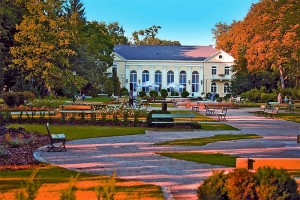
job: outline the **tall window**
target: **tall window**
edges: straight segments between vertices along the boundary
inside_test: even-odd
[[[134,70],[133,69],[130,73],[130,90],[136,91],[137,83],[137,72]]]
[[[181,71],[179,75],[179,84],[185,87],[186,89],[186,72],[185,71]],[[179,88],[179,92],[182,92],[183,90],[183,88]]]
[[[144,83],[148,81],[149,81],[149,71],[148,70],[144,70],[142,73],[142,83]],[[145,87],[147,88],[143,88],[145,92],[149,92],[149,87]]]
[[[217,67],[216,66],[212,66],[212,75],[216,75],[217,73]]]
[[[230,92],[229,83],[225,83],[224,86],[224,93],[229,93]]]
[[[199,73],[197,71],[193,71],[192,74],[192,92],[199,92]]]
[[[216,83],[211,83],[211,92],[217,92],[217,87]]]
[[[230,67],[226,66],[225,69],[224,73],[225,75],[229,75]]]
[[[158,70],[156,71],[155,72],[155,84],[159,85],[159,88],[155,88],[156,91],[159,91],[161,89],[162,81],[162,72]]]
[[[171,84],[170,83],[174,82],[174,72],[170,70],[170,71],[167,72],[167,84]],[[168,91],[171,92],[175,89],[173,88],[169,88]]]

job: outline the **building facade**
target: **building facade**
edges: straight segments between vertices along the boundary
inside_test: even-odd
[[[204,97],[208,93],[214,92],[220,95],[220,97],[224,96],[230,92],[229,90],[232,73],[232,67],[234,63],[234,58],[226,52],[213,48],[213,46],[171,46],[149,45],[117,45],[114,49],[114,59],[113,66],[108,69],[108,73],[112,73],[115,69],[122,86],[130,90],[137,91],[144,90],[148,92],[151,90],[155,90],[159,91],[161,89],[176,90],[180,92],[185,89],[194,97]],[[147,87],[139,88],[146,82],[156,85],[155,87]],[[169,87],[172,83],[178,86],[178,88]]]

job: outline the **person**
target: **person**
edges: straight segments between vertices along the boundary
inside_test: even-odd
[[[277,100],[280,105],[282,102],[282,97],[280,92],[277,97]]]
[[[233,98],[232,94],[229,100],[231,102],[235,101],[234,100],[234,96]]]
[[[133,90],[130,90],[129,97],[129,106],[132,107],[133,107],[133,100],[134,102],[133,95]]]
[[[214,91],[212,94],[212,99],[210,100],[215,101],[216,99],[216,95]]]
[[[81,97],[82,101],[86,100],[85,99],[85,94],[83,93]]]
[[[292,105],[293,104],[292,97],[290,97],[288,101],[289,105]]]
[[[289,101],[288,97],[286,96],[285,95],[284,102],[284,103],[288,103]]]

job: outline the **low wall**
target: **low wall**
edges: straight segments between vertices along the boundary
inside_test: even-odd
[[[300,158],[237,158],[236,161],[236,168],[245,168],[251,170],[256,170],[260,167],[266,166],[278,168],[282,168],[288,170],[300,170]]]

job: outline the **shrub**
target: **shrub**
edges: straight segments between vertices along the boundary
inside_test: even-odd
[[[154,98],[158,96],[158,92],[154,90],[151,90],[149,94],[150,94],[150,96]]]
[[[226,183],[227,194],[229,198],[229,199],[233,200],[248,199],[257,199],[257,197],[255,189],[256,185],[256,181],[253,173],[252,173],[245,169],[236,169],[231,173],[229,174]]]
[[[187,98],[185,97],[189,96],[190,93],[189,92],[185,90],[185,91],[182,92],[181,95],[182,98]]]
[[[179,93],[176,91],[171,91],[171,96],[179,96]]]
[[[209,91],[206,95],[207,100],[208,99],[211,99],[212,95]]]
[[[198,199],[205,200],[213,200],[211,199],[218,200],[226,200],[228,199],[225,186],[227,175],[224,174],[224,171],[214,171],[212,176],[211,176],[203,182],[203,184],[199,187],[197,191]]]
[[[24,105],[24,104],[26,100],[26,98],[23,92],[18,92],[16,93],[18,97],[18,101],[16,102],[16,106]]]
[[[166,98],[168,95],[168,93],[166,89],[161,89],[160,92],[162,97]]]
[[[122,90],[119,92],[121,92],[121,96],[128,96],[128,89],[124,87],[120,89]]]
[[[143,98],[144,97],[146,96],[146,92],[144,91],[140,91],[139,94],[139,96]]]
[[[287,171],[283,169],[279,169],[268,167],[262,167],[264,168],[259,168],[256,174],[256,176],[258,183],[259,187],[257,187],[257,194],[259,199],[268,199],[295,200],[300,198],[300,194],[296,191],[298,186],[294,179],[293,180],[287,172]]]
[[[6,105],[10,107],[13,107],[17,105],[18,103],[19,102],[17,93],[13,92],[8,92],[10,93],[5,93],[3,94],[3,98],[4,100]]]
[[[24,92],[22,92],[25,97],[25,100],[29,100],[30,101],[35,100],[36,97],[34,93],[26,91]]]
[[[193,129],[201,129],[201,124],[197,122],[194,122],[193,125]]]

